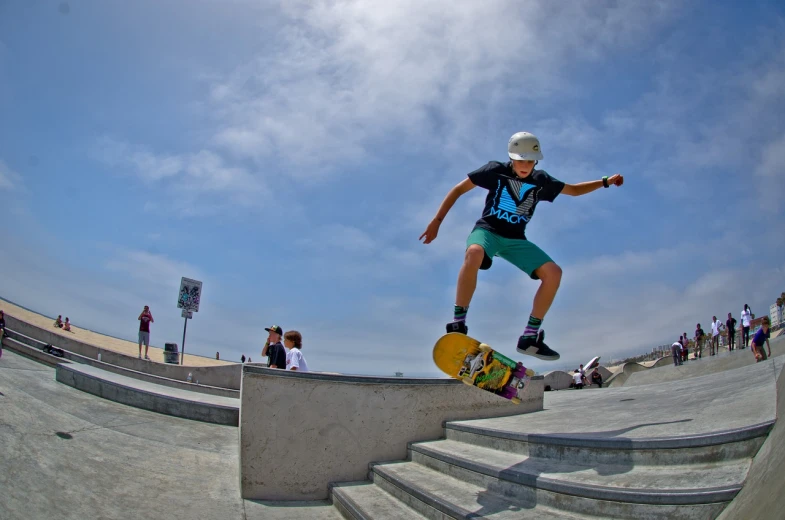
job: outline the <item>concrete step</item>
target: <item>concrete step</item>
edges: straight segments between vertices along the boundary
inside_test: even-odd
[[[509,520],[534,519],[545,520],[594,518],[589,513],[569,514],[538,503],[535,490],[517,495],[506,495],[497,493],[483,486],[461,480],[413,462],[376,464],[372,466],[373,483],[382,488],[426,517],[434,519],[454,518],[464,520],[483,518],[498,520]]]
[[[159,385],[109,372],[91,366],[70,363],[56,365],[56,381],[106,399],[131,406],[177,417],[219,424],[237,426],[239,422],[239,399],[203,394]]]
[[[352,482],[331,485],[331,491],[334,507],[348,520],[390,520],[401,519],[424,520],[428,518],[423,516],[370,481]]]
[[[755,456],[775,421],[767,421],[762,423],[729,430],[681,436],[649,438],[601,437],[596,435],[533,434],[484,428],[483,424],[447,423],[445,430],[446,439],[514,454],[586,465],[662,465],[705,464],[713,462],[747,459]]]
[[[690,505],[667,505],[635,504],[567,495],[542,489],[511,484],[476,473],[471,481],[461,480],[466,475],[461,472],[453,473],[449,465],[437,471],[415,462],[372,465],[373,482],[425,515],[420,508],[424,505],[452,518],[466,519],[473,518],[488,518],[501,520],[534,518],[547,520],[559,518],[588,518],[652,520],[665,518],[690,520],[715,518],[728,503],[724,502]]]
[[[670,465],[665,467],[624,464],[582,465],[569,461],[557,461],[505,452],[454,441],[433,441],[410,444],[411,461],[479,485],[490,483],[489,489],[512,491],[517,495],[526,492],[514,486],[542,489],[563,495],[626,503],[664,505],[689,505],[731,501],[740,490],[751,463],[750,458],[699,464]],[[560,507],[570,498],[560,498]]]

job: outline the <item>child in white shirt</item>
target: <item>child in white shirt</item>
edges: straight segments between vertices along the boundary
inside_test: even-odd
[[[302,335],[297,331],[289,331],[284,334],[284,345],[287,349],[286,362],[286,370],[308,372],[308,366],[306,361],[301,352],[302,344]]]

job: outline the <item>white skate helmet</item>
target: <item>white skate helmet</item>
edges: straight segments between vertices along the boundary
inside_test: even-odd
[[[511,159],[516,160],[529,160],[538,161],[543,159],[538,138],[532,134],[527,132],[518,132],[511,137],[508,143],[508,154]]]

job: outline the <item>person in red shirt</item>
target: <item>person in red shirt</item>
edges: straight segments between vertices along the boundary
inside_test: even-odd
[[[143,310],[138,319],[140,321],[139,334],[139,354],[138,356],[141,360],[142,344],[143,342],[145,345],[145,355],[143,359],[150,360],[148,355],[150,332],[150,323],[155,322],[149,308],[149,306],[145,305]]]

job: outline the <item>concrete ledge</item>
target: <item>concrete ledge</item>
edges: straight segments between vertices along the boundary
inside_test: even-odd
[[[59,364],[56,368],[56,380],[69,386],[115,402],[168,415],[205,422],[227,425],[237,426],[239,422],[239,400],[190,392],[161,386],[104,371],[90,366],[71,364]]]
[[[66,359],[43,352],[40,348],[36,348],[21,342],[11,337],[5,337],[2,341],[3,347],[15,352],[21,355],[47,365],[54,368],[59,364],[70,362]]]
[[[737,429],[725,430],[698,435],[640,438],[610,438],[586,435],[532,434],[494,430],[463,424],[446,424],[447,428],[475,434],[533,444],[542,444],[565,447],[628,450],[678,449],[711,446],[744,441],[768,435],[774,424],[774,420]]]
[[[46,330],[6,314],[5,318],[8,328],[18,333],[41,342],[51,344],[68,351],[77,354],[93,359],[97,359],[98,353],[102,353],[102,360],[113,365],[174,380],[185,381],[189,372],[203,384],[215,387],[239,390],[242,365],[238,364],[215,366],[195,366],[160,363],[153,363],[98,346],[80,341],[73,336],[64,336],[53,331]]]
[[[515,415],[543,410],[543,376],[535,376],[518,396],[523,400],[518,406],[503,398],[469,387],[454,379],[374,377],[289,372],[247,365],[243,370],[240,427],[240,465],[241,495],[247,499],[274,500],[311,500],[328,498],[330,482],[356,481],[366,478],[369,464],[374,461],[405,459],[409,442],[436,439],[443,436],[443,422],[452,420],[473,419]]]
[[[7,330],[11,340],[15,341],[18,352],[43,362],[53,367],[60,363],[70,361],[95,367],[105,371],[156,384],[184,390],[238,399],[241,393],[237,390],[187,382],[155,375],[126,368],[78,354],[65,350],[63,358],[43,353],[41,350],[46,344],[35,339],[11,330]],[[192,380],[197,381],[196,376]]]

